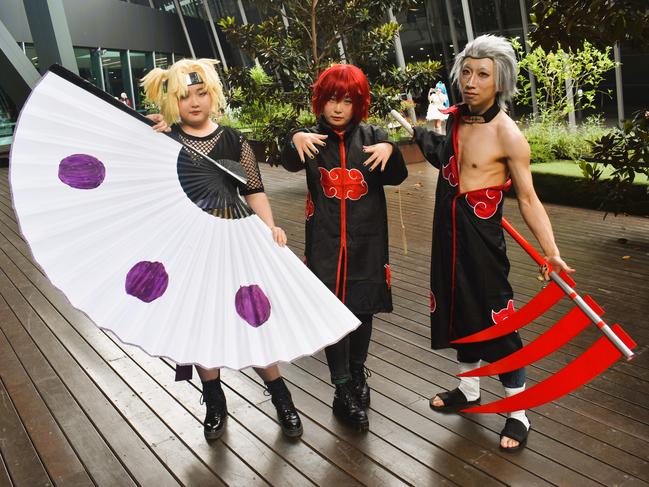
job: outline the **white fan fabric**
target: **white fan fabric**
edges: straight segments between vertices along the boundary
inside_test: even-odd
[[[223,219],[207,214],[188,199],[178,181],[176,164],[182,145],[164,134],[156,133],[142,121],[55,73],[48,72],[34,89],[22,111],[15,132],[11,156],[10,175],[14,206],[22,230],[35,258],[53,284],[100,327],[114,333],[122,342],[138,346],[151,355],[170,358],[177,363],[237,369],[253,366],[264,367],[279,361],[290,361],[334,343],[358,326],[358,320],[289,249],[276,245],[267,226],[255,215],[239,219]],[[169,278],[164,294],[147,303],[125,291],[126,274],[139,262],[162,262]],[[61,161],[75,154],[91,155],[106,167],[103,182],[93,189],[76,189],[58,178]],[[270,301],[270,317],[262,324],[254,327],[237,313],[234,297],[242,286],[257,285]]]

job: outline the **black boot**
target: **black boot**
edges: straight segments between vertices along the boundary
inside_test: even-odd
[[[276,409],[279,422],[285,436],[293,438],[301,436],[303,432],[303,427],[298,413],[293,403],[291,395],[282,378],[281,377],[269,383],[265,383],[268,391],[271,395],[271,400]]]
[[[351,382],[353,391],[357,399],[359,404],[363,409],[367,409],[370,404],[370,390],[366,379],[371,376],[371,372],[363,365],[350,365]]]
[[[202,399],[206,406],[206,416],[204,422],[204,433],[206,440],[216,440],[222,436],[227,418],[227,409],[225,396],[220,383],[220,377],[203,383],[203,394]]]
[[[351,382],[343,384],[337,384],[332,407],[334,415],[351,426],[358,431],[367,431],[369,428],[369,420],[367,414],[360,405],[356,396],[353,391]]]

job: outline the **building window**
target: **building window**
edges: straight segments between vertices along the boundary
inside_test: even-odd
[[[155,56],[156,61],[155,62],[155,66],[164,69],[166,69],[173,64],[172,57],[173,56],[169,53],[156,53]]]
[[[16,107],[7,94],[0,88],[0,146],[10,145],[16,121],[17,115]]]
[[[144,98],[144,94],[140,84],[141,80],[151,69],[147,62],[147,53],[144,52],[130,51],[130,58],[133,92],[134,96],[133,105],[136,109],[140,109]]]
[[[99,66],[93,58],[91,49],[85,48],[75,47],[74,52],[77,64],[79,75],[96,86],[102,89],[101,80],[101,75]]]
[[[125,92],[121,59],[119,51],[104,50],[101,57],[103,70],[104,86],[104,90],[115,97],[119,97],[122,92]]]
[[[37,70],[39,69],[39,65],[38,58],[34,45],[30,43],[25,43],[25,52],[26,56],[30,59],[32,63]]]

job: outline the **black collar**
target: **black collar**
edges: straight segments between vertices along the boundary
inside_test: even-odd
[[[460,110],[460,117],[463,122],[469,124],[477,124],[488,123],[500,112],[500,108],[496,99],[493,105],[482,114],[475,114],[470,112],[469,108],[467,104],[462,104],[459,106]]]

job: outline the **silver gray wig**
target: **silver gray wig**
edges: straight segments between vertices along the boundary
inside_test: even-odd
[[[518,68],[516,56],[513,48],[510,42],[506,39],[502,37],[491,35],[483,35],[476,38],[465,46],[464,50],[456,56],[453,67],[451,71],[451,80],[461,92],[459,81],[465,58],[472,58],[476,59],[489,58],[493,60],[495,67],[496,83],[496,87],[498,94],[498,102],[501,109],[505,109],[507,104],[517,92],[516,86],[518,73]]]

